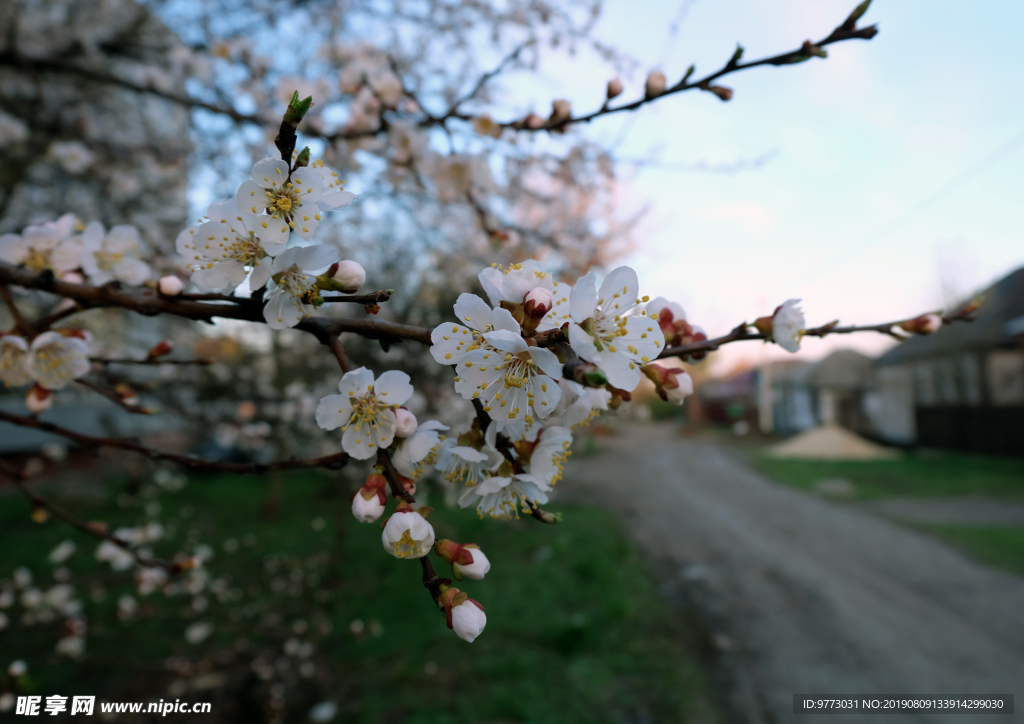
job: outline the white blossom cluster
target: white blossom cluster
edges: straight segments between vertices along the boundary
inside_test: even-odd
[[[292,170],[285,161],[267,157],[253,166],[250,180],[241,185],[234,199],[210,204],[205,220],[183,229],[176,241],[176,248],[192,271],[191,280],[201,292],[220,290],[230,294],[247,280],[249,291],[256,292],[266,287],[264,313],[267,324],[274,329],[292,328],[312,313],[323,284],[332,283],[331,288],[353,292],[365,279],[365,273],[355,261],[339,262],[336,248],[324,245],[299,245],[294,239],[309,241],[327,212],[350,205],[357,196],[345,190],[337,172],[319,161]],[[331,271],[329,280],[321,274]]]

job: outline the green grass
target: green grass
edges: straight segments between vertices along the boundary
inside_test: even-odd
[[[971,526],[939,524],[918,524],[918,528],[936,534],[971,557],[983,563],[1010,571],[1024,576],[1024,529],[998,526]]]
[[[948,452],[912,452],[898,459],[881,461],[818,461],[770,458],[759,450],[750,455],[751,463],[763,474],[777,481],[800,489],[811,490],[818,481],[842,477],[855,485],[857,498],[864,500],[898,496],[934,497],[983,494],[998,497],[1024,497],[1024,459],[1003,458]]]
[[[174,532],[154,547],[157,555],[169,555],[199,541],[217,552],[207,568],[213,578],[225,579],[222,597],[206,591],[209,607],[200,614],[189,609],[192,595],[169,598],[160,592],[139,600],[140,615],[124,623],[115,616],[117,597],[134,593],[129,574],[112,572],[92,559],[93,542],[59,523],[31,524],[28,504],[12,497],[0,500],[0,547],[5,553],[0,580],[18,564],[28,565],[42,589],[54,583],[46,554],[60,541],[71,537],[80,548],[67,564],[88,620],[87,659],[77,663],[52,655],[60,621],[26,628],[15,624],[0,633],[1,665],[16,657],[28,660],[31,677],[23,684],[37,693],[90,694],[121,700],[167,697],[169,657],[185,657],[196,671],[227,671],[229,685],[210,694],[182,696],[200,701],[213,699],[260,722],[248,700],[253,691],[271,685],[250,674],[252,660],[279,661],[286,638],[314,642],[317,674],[304,678],[295,676],[296,658],[286,674],[288,721],[303,721],[310,705],[329,698],[340,704],[337,721],[436,724],[471,722],[679,722],[716,720],[684,623],[659,599],[653,573],[608,513],[592,508],[559,506],[566,519],[554,527],[532,521],[481,521],[470,511],[450,510],[434,495],[436,535],[483,546],[493,565],[487,579],[456,584],[485,606],[488,628],[470,645],[453,635],[421,586],[419,562],[396,560],[382,551],[379,526],[356,523],[348,511],[349,494],[340,481],[309,472],[279,479],[279,504],[272,519],[261,519],[267,481],[244,477],[196,478],[180,493],[162,495],[160,520]],[[145,498],[142,494],[122,508],[105,502],[68,501],[65,505],[83,517],[117,525],[143,522]],[[198,620],[215,623],[214,635],[197,647],[183,640],[185,626]],[[225,552],[225,540],[256,536],[233,553]],[[327,523],[318,531],[310,523],[319,516]],[[365,624],[357,634],[350,625],[357,619]],[[20,607],[7,610],[15,621]]]

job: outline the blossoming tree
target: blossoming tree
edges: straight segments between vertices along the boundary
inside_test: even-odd
[[[870,326],[808,325],[796,299],[784,301],[772,315],[741,324],[723,335],[710,336],[674,301],[646,296],[635,271],[625,266],[566,278],[567,263],[550,266],[530,258],[482,267],[472,288],[460,289],[450,319],[432,328],[376,318],[379,308],[402,292],[388,289],[359,294],[368,277],[359,259],[342,259],[335,245],[318,243],[318,231],[329,215],[350,212],[356,201],[336,170],[299,144],[299,134],[329,136],[320,123],[306,123],[314,99],[293,92],[274,140],[278,154],[257,161],[229,198],[209,204],[203,220],[182,230],[176,241],[177,263],[153,252],[135,226],[119,225],[107,230],[98,221],[67,216],[0,236],[0,294],[13,322],[0,336],[0,381],[25,391],[26,413],[0,411],[0,421],[60,436],[81,447],[117,449],[193,470],[254,473],[305,468],[357,468],[367,476],[350,507],[358,522],[380,524],[383,551],[399,559],[417,559],[429,596],[458,636],[472,642],[486,626],[484,606],[455,585],[491,575],[489,557],[474,544],[436,538],[428,507],[416,507],[417,482],[432,470],[457,489],[457,504],[496,520],[526,516],[551,525],[561,516],[546,507],[570,453],[574,429],[626,403],[645,376],[663,399],[681,405],[694,386],[682,363],[699,360],[725,344],[759,339],[795,353],[804,337],[871,331],[893,335],[933,333],[942,322],[969,318],[973,309]],[[105,386],[89,379],[90,370],[113,360],[91,356],[96,342],[79,313],[96,308],[119,308],[147,318],[166,316],[194,322],[224,319],[309,334],[326,348],[339,367],[338,393],[322,397],[310,417],[336,449],[325,456],[258,462],[226,462],[150,447],[135,439],[84,434],[43,418],[69,386],[86,385],[130,413],[149,414],[128,385]],[[825,55],[828,44],[874,37],[877,28],[857,26],[869,3],[863,3],[823,40],[771,57],[745,63],[740,47],[720,70],[697,78],[692,67],[671,86],[661,70],[649,74],[641,97],[618,103],[624,85],[616,79],[607,84],[606,101],[592,112],[577,114],[565,100],[554,100],[550,113],[498,120],[461,109],[491,76],[481,78],[474,92],[440,112],[425,109],[382,53],[366,47],[345,50],[346,82],[354,99],[347,123],[334,140],[353,140],[387,132],[393,158],[415,159],[418,130],[468,123],[480,136],[562,134],[575,125],[634,110],[670,95],[698,89],[728,102],[733,91],[719,84],[721,77],[757,66],[794,64]],[[144,528],[109,531],[102,523],[84,522],[31,489],[27,471],[0,460],[0,473],[32,501],[38,518],[57,517],[100,542],[96,555],[119,571],[136,570],[140,592],[202,567],[201,553],[161,560],[146,551],[160,531]],[[472,420],[421,421],[406,407],[415,392],[408,373],[399,369],[375,370],[351,360],[344,339],[358,336],[391,344],[403,342],[434,364],[451,368],[451,391],[472,405]],[[419,157],[436,177],[452,176],[440,189],[472,204],[492,238],[519,231],[499,223],[474,195],[480,160],[436,154]],[[161,343],[120,363],[155,364],[201,362],[174,356],[171,344]],[[22,312],[22,295],[44,295],[50,311],[31,319]],[[348,305],[357,315],[333,316],[327,311]],[[80,644],[63,644],[72,654]]]

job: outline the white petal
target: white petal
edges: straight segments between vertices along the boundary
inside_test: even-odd
[[[631,361],[624,355],[606,350],[599,353],[599,360],[594,363],[605,373],[611,386],[630,392],[639,384],[642,374],[638,364]]]
[[[531,382],[531,390],[534,394],[533,407],[539,417],[544,418],[551,414],[557,406],[561,396],[561,390],[555,380],[545,375],[537,375]]]
[[[320,208],[311,203],[309,206],[304,205],[294,212],[292,217],[294,225],[294,230],[298,236],[308,241],[319,225]]]
[[[590,317],[594,316],[597,302],[596,277],[595,272],[591,272],[579,279],[574,286],[570,295],[570,308],[569,313],[574,321],[581,323]]]
[[[311,272],[325,269],[338,260],[338,252],[336,248],[332,246],[322,245],[314,245],[300,248],[297,251],[295,262],[301,270]]]
[[[288,177],[288,166],[283,160],[267,157],[256,163],[252,170],[252,175],[253,181],[263,189],[282,188]]]
[[[294,188],[298,190],[303,207],[308,204],[310,211],[316,210],[319,214],[319,208],[315,203],[323,194],[323,186],[320,173],[307,167],[297,169],[292,175],[291,179]]]
[[[529,348],[526,342],[519,333],[502,330],[499,330],[482,335],[493,347],[508,353],[517,354],[525,351]]]
[[[414,389],[410,382],[410,376],[404,372],[396,370],[392,370],[384,373],[378,378],[374,387],[374,392],[380,400],[389,405],[402,405],[413,395]]]
[[[212,268],[198,270],[192,274],[191,280],[200,291],[222,290],[228,292],[235,289],[245,278],[246,273],[242,264],[233,260],[218,261]]]
[[[495,330],[506,330],[521,336],[521,326],[507,309],[500,308],[494,309],[492,323]]]
[[[276,244],[283,245],[287,243],[289,236],[290,229],[285,221],[263,213],[256,217],[256,233],[260,240],[265,244]]]
[[[352,409],[347,395],[329,395],[321,399],[316,410],[316,422],[322,429],[333,430],[347,424],[351,417]]]
[[[502,272],[493,267],[491,268],[486,268],[477,276],[493,307],[499,307],[502,300],[502,291],[503,276]]]
[[[267,324],[274,329],[284,329],[296,326],[304,316],[304,310],[292,296],[278,287],[267,297],[263,312]]]
[[[636,305],[639,292],[637,276],[634,270],[626,266],[621,266],[610,272],[603,282],[598,293],[599,305],[610,314],[620,314]]]
[[[369,391],[370,386],[374,384],[374,376],[372,371],[364,367],[361,367],[345,373],[339,383],[339,390],[342,394],[347,396],[364,397]]]
[[[180,232],[176,238],[175,247],[178,254],[185,257],[188,262],[192,263],[195,252],[195,236],[199,226],[197,225],[190,225]]]
[[[475,294],[462,293],[454,305],[454,311],[459,323],[464,324],[478,331],[483,332],[492,325],[492,318],[494,314],[490,306]]]
[[[596,347],[594,343],[594,339],[575,323],[570,323],[568,333],[570,345],[577,355],[587,361],[595,364],[599,361],[600,357]]]
[[[126,258],[116,264],[113,271],[116,277],[122,281],[130,285],[136,286],[140,285],[148,279],[151,273],[148,265],[140,259],[134,258]]]
[[[253,292],[263,287],[272,276],[272,260],[268,259],[264,259],[256,263],[252,270],[249,280],[249,287]]]
[[[236,202],[239,208],[245,210],[252,216],[256,216],[264,213],[267,205],[267,198],[263,189],[252,181],[246,181],[241,184],[236,194]]]
[[[545,348],[534,347],[530,347],[528,351],[536,365],[547,375],[557,380],[562,376],[562,363],[559,362],[557,356],[551,351]]]
[[[370,432],[363,428],[358,428],[353,425],[347,428],[342,437],[342,446],[345,451],[354,458],[360,460],[364,460],[369,459],[375,456],[377,451],[376,442]]]
[[[328,192],[323,195],[318,203],[323,207],[324,203],[328,205],[330,209],[338,209],[351,205],[358,195],[348,191],[336,191],[334,192]]]
[[[473,337],[467,328],[450,323],[443,323],[434,329],[431,334],[432,346],[430,350],[433,357],[439,364],[457,364],[465,354],[468,348],[473,342]]]

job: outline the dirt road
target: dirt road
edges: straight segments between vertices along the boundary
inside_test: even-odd
[[[753,472],[728,449],[680,437],[666,426],[640,426],[618,437],[600,439],[601,452],[588,457],[574,455],[559,486],[561,499],[598,502],[621,513],[640,547],[697,593],[715,620],[718,643],[734,672],[731,698],[739,719],[750,722],[972,722],[1023,721],[1024,716],[941,715],[793,715],[793,695],[841,697],[1015,695],[1017,707],[1024,708],[1024,580],[978,565],[933,539],[853,507],[836,504],[778,485]]]

